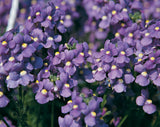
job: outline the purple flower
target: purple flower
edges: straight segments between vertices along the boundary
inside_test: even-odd
[[[96,118],[100,116],[98,116],[99,110],[98,112],[99,104],[102,100],[101,98],[96,98],[98,99],[93,99],[89,101],[88,108],[87,106],[86,110],[83,111],[83,112],[85,116],[84,121],[85,119],[85,123],[89,126],[93,126],[96,125]]]
[[[58,91],[59,91],[61,96],[66,97],[72,96],[71,95],[71,88],[75,87],[76,85],[77,87],[77,81],[69,77],[68,73],[64,72],[61,72],[60,76],[60,80],[56,80],[56,85],[58,89]]]
[[[118,93],[126,92],[126,85],[125,87],[123,79],[118,79],[118,80],[113,87],[114,90]]]
[[[80,127],[80,125],[75,121],[71,115],[66,115],[64,118],[60,117],[58,118],[59,126],[62,127]]]
[[[0,108],[6,107],[8,105],[9,101],[9,99],[4,95],[3,91],[0,91]]]
[[[143,90],[145,89],[141,90],[141,96],[138,96],[136,99],[136,104],[139,106],[143,106],[144,113],[145,111],[147,114],[151,114],[155,112],[156,111],[156,107],[153,103],[152,105],[152,100],[148,99],[147,99],[149,95],[148,90]]]
[[[139,84],[141,86],[145,86],[149,85],[150,82],[148,74],[146,71],[143,71],[142,73],[137,76],[135,82]]]
[[[39,88],[35,97],[35,99],[36,99],[38,103],[43,104],[47,103],[48,102],[53,100],[54,98],[54,96],[52,92],[51,91],[53,87],[53,83],[48,80],[50,79],[44,79],[44,80],[39,82]]]
[[[115,65],[113,64],[111,67],[111,69],[108,74],[108,76],[110,79],[121,78],[123,73],[121,69],[120,69]]]

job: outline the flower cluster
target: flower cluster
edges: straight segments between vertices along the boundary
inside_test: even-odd
[[[160,36],[160,22],[158,19],[160,11],[159,5],[159,1],[146,1],[142,2],[135,0],[131,1],[119,0],[114,1],[100,0],[52,0],[45,4],[43,0],[36,3],[34,0],[30,2],[21,2],[19,14],[17,19],[18,29],[14,29],[6,32],[0,39],[0,108],[6,107],[11,100],[9,94],[12,90],[16,93],[17,88],[27,88],[31,87],[35,96],[35,100],[40,104],[45,104],[51,101],[63,98],[66,105],[61,106],[61,111],[64,115],[58,117],[58,122],[60,127],[79,127],[83,126],[96,127],[108,127],[108,123],[106,123],[106,118],[111,110],[115,110],[113,99],[117,99],[120,95],[125,95],[126,98],[132,97],[131,102],[134,100],[134,104],[142,106],[145,113],[152,114],[157,111],[156,104],[158,98],[154,99],[155,94],[159,92],[160,80],[160,46],[159,42]],[[113,118],[111,124],[117,125],[119,123],[121,114],[117,111],[116,116],[113,112]],[[83,39],[76,40],[76,38],[84,37],[83,43],[79,41]],[[29,14],[26,9],[32,4]],[[1,126],[6,126],[4,122],[0,121]],[[156,91],[153,95],[152,90]],[[74,32],[78,33],[77,37]],[[0,2],[0,8],[2,2]]]

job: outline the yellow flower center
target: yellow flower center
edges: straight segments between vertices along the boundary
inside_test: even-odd
[[[93,20],[92,25],[95,26],[96,24],[95,20],[94,22]]]
[[[101,71],[104,69],[102,67],[97,67],[99,68],[96,70]]]
[[[7,43],[8,42],[4,41],[3,40],[2,45],[6,45]]]
[[[128,35],[129,37],[133,37],[133,33],[129,33]]]
[[[94,117],[96,117],[96,112],[93,112],[92,110],[91,115]]]
[[[66,15],[65,18],[69,20],[71,19],[71,15]]]
[[[96,62],[99,62],[100,61],[99,57],[97,60],[96,58]]]
[[[9,74],[6,78],[6,80],[9,80],[10,78]]]
[[[152,100],[151,99],[147,99],[147,103],[150,104],[152,103]]]
[[[153,61],[155,60],[155,57],[151,57],[150,60]]]
[[[44,62],[44,66],[48,66],[48,65],[47,61],[45,64]]]
[[[31,16],[27,16],[29,17],[26,19],[30,20],[31,18]]]
[[[129,11],[125,8],[124,7],[122,11],[124,12],[126,12]]]
[[[32,39],[36,42],[37,40],[38,42],[38,38],[36,37]]]
[[[56,9],[59,9],[59,6],[55,6]]]
[[[121,26],[124,27],[126,25],[123,23],[121,23]]]
[[[26,42],[25,44],[24,42],[22,45],[23,48],[26,48],[27,46]]]
[[[145,33],[145,35],[146,37],[150,35],[150,33]]]
[[[47,94],[47,90],[46,89],[42,89],[41,92],[44,96],[45,95]]]
[[[19,10],[21,11],[20,12],[24,14],[26,11],[26,10],[27,9],[23,8]]]
[[[113,70],[117,68],[117,66],[116,65],[112,65],[111,69]]]
[[[158,31],[159,29],[159,27],[155,27],[155,30]]]
[[[84,56],[84,53],[82,52],[79,54],[82,56]]]
[[[90,49],[88,52],[89,55],[92,55],[92,53]]]
[[[110,51],[106,51],[106,54],[110,54]]]
[[[123,55],[125,55],[125,52],[123,51],[119,52]]]
[[[160,12],[160,8],[156,8],[156,12]]]
[[[3,62],[2,63],[1,61],[0,66],[3,66]]]
[[[139,58],[143,57],[143,53],[141,53],[137,55],[139,56],[137,57],[141,57]]]
[[[77,109],[78,107],[78,105],[73,105],[73,109]]]
[[[141,73],[143,77],[144,76],[147,76],[147,72],[145,71]]]
[[[142,61],[141,57],[139,60],[138,58],[138,62],[141,62]]]
[[[106,20],[107,18],[107,16],[102,16],[102,20]]]
[[[36,12],[36,16],[39,16],[40,14],[40,12]]]
[[[70,66],[71,64],[70,60],[69,62],[68,60],[66,63],[66,66]]]
[[[146,20],[145,23],[148,24],[149,22],[149,20]]]
[[[56,51],[55,55],[59,55],[61,53],[57,52]]]
[[[48,40],[53,41],[53,37],[48,37]]]
[[[96,10],[98,8],[95,4],[92,8],[94,10]]]
[[[60,23],[63,24],[65,22],[62,20],[60,20]]]
[[[121,35],[118,33],[119,32],[115,33],[115,37],[119,37]]]
[[[65,83],[65,87],[68,88],[71,86],[67,83]]]
[[[3,95],[3,92],[1,90],[0,92],[0,97],[4,96]]]
[[[96,70],[92,70],[92,73],[95,74],[96,72]]]
[[[36,81],[37,85],[39,82],[37,79]]]
[[[48,16],[47,18],[48,20],[52,20],[52,16]]]
[[[103,29],[101,28],[99,28],[98,31],[103,32]]]
[[[67,2],[63,1],[62,0],[61,5],[65,5],[66,3]]]
[[[45,72],[46,73],[49,71],[46,69]]]
[[[129,73],[131,72],[131,69],[130,70],[129,68],[125,70]]]
[[[70,100],[67,102],[68,104],[72,103],[72,100]]]
[[[83,74],[83,70],[80,70],[80,74],[82,75]]]
[[[20,75],[23,76],[28,73],[24,70],[20,72]]]
[[[35,57],[31,57],[31,61],[35,61]]]
[[[9,57],[9,61],[12,62],[16,59],[13,57]]]
[[[123,83],[124,82],[123,79],[118,79],[119,83]]]
[[[113,10],[112,13],[112,15],[115,15],[117,13],[116,10]]]

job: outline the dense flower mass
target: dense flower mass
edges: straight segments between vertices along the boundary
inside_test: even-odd
[[[35,123],[28,122],[24,122],[28,114],[23,113],[32,105],[27,105],[34,94],[37,103],[47,105],[52,105],[51,112],[47,113],[52,115],[55,107],[62,112],[56,116],[60,127],[103,127],[116,126],[120,127],[127,118],[130,119],[134,117],[130,117],[133,111],[137,111],[140,115],[142,109],[147,114],[151,114],[155,115],[152,125],[159,125],[155,122],[158,117],[155,112],[159,112],[160,60],[160,23],[159,19],[160,13],[160,1],[156,0],[151,1],[147,0],[55,0],[43,0],[19,1],[19,8],[15,23],[16,27],[9,31],[4,32],[7,25],[9,11],[13,4],[12,0],[2,0],[0,3],[0,34],[4,33],[0,38],[0,111],[4,112],[0,116],[0,126],[13,126],[11,122],[5,116],[5,109],[9,112],[14,106],[17,116],[17,121],[13,117],[15,113],[7,113],[7,117],[11,118],[17,126],[35,126]],[[53,127],[53,116],[51,118],[51,125],[47,125]],[[53,106],[53,102],[57,102],[56,106]],[[41,112],[41,107],[36,109]],[[37,121],[43,118],[39,116]]]

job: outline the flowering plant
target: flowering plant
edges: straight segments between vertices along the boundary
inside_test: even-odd
[[[160,82],[160,23],[159,19],[160,13],[160,1],[136,0],[33,0],[29,1],[17,0],[2,0],[0,3],[0,34],[1,34],[0,41],[0,127],[20,127],[35,126],[39,127],[43,126],[78,127],[122,127],[135,126],[156,127],[160,126],[159,118]]]

